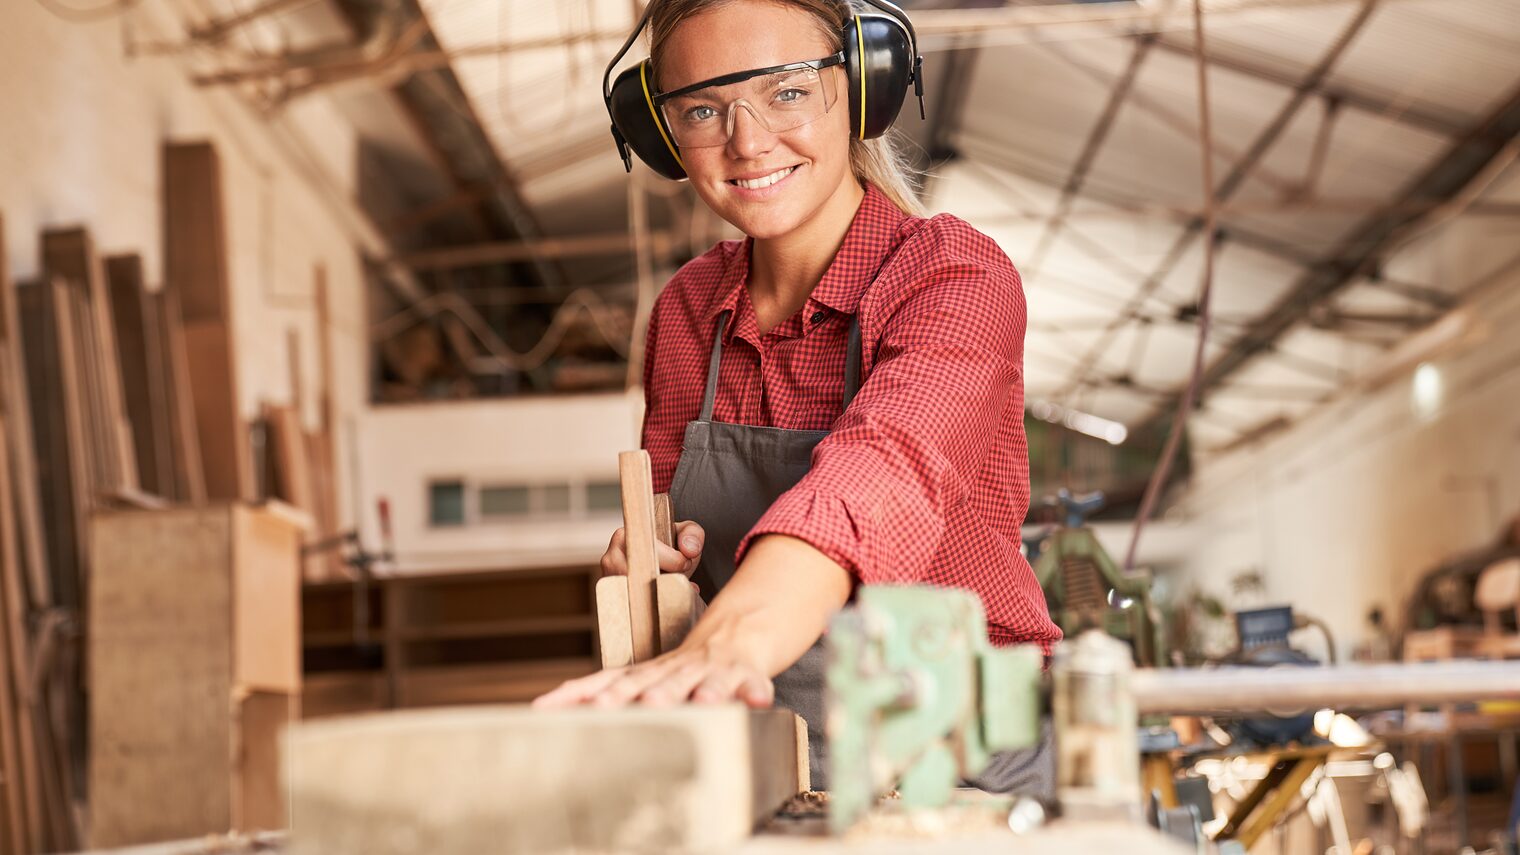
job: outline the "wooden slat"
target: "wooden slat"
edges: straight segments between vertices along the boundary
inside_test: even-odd
[[[79,399],[80,382],[75,356],[73,315],[68,287],[60,282],[50,281],[17,290],[28,369],[27,375],[36,449],[36,462],[47,535],[48,560],[55,603],[69,610],[82,606],[86,551],[83,524],[88,511],[89,480],[84,421]]]
[[[306,437],[301,425],[298,412],[293,407],[265,404],[264,415],[268,429],[266,451],[272,461],[279,482],[277,496],[302,511],[313,513],[316,504],[306,444]]]
[[[641,662],[654,657],[659,651],[658,622],[656,607],[655,581],[659,574],[656,546],[652,477],[648,452],[641,450],[619,453],[619,465],[628,573],[629,628],[632,639],[633,662]]]
[[[77,228],[49,229],[42,236],[41,253],[47,275],[64,279],[80,298],[76,304],[76,338],[80,347],[80,369],[87,391],[88,418],[92,424],[91,439],[95,447],[96,486],[101,489],[136,489],[138,485],[134,451],[122,392],[118,352],[104,270],[87,229]]]
[[[3,823],[0,827],[0,852],[20,854],[42,842],[31,836],[33,827],[40,831],[40,813],[34,801],[38,791],[34,757],[24,757],[22,751],[35,748],[32,724],[24,695],[28,647],[19,556],[15,546],[9,484],[10,478],[5,455],[0,454],[0,795],[3,799]],[[4,441],[4,419],[0,416],[0,442]]]
[[[10,277],[4,237],[4,219],[0,215],[0,346],[9,358],[0,379],[0,404],[9,426],[5,451],[11,466],[12,495],[17,517],[19,553],[25,569],[30,605],[35,610],[52,604],[52,591],[48,573],[46,537],[42,523],[30,401],[28,395],[25,350],[21,334],[21,320],[14,285]]]
[[[208,498],[255,500],[256,482],[248,433],[239,408],[238,377],[231,319],[220,164],[215,149],[209,143],[169,144],[164,148],[166,288],[178,298],[184,323],[184,334],[203,470]]]
[[[207,501],[207,494],[183,324],[177,296],[168,289],[152,296],[151,302],[164,349],[163,386],[167,395],[167,423],[171,436],[172,464],[175,489],[174,498],[189,504],[200,504]]]
[[[105,268],[118,349],[122,391],[132,431],[137,469],[142,490],[148,494],[175,499],[172,435],[168,422],[169,412],[166,365],[159,321],[144,282],[141,258],[135,254],[107,257]]]

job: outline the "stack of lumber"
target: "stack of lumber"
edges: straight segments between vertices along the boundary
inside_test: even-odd
[[[4,245],[7,236],[0,219],[0,855],[77,849],[85,844],[84,822],[91,737],[86,713],[92,693],[84,655],[95,625],[91,611],[92,581],[114,572],[92,553],[89,535],[92,518],[110,512],[287,498],[313,520],[304,537],[330,537],[338,527],[333,470],[333,418],[328,383],[320,389],[321,421],[314,431],[302,424],[296,380],[292,399],[266,413],[277,477],[259,484],[250,421],[240,409],[221,166],[213,145],[167,144],[164,149],[164,286],[148,282],[138,253],[101,254],[88,227],[67,223],[41,232],[38,269],[26,283],[14,284]],[[331,375],[325,288],[319,279],[315,309],[324,378]],[[343,572],[335,554],[308,563],[311,575],[327,579]],[[298,628],[288,627],[290,646],[298,644]]]

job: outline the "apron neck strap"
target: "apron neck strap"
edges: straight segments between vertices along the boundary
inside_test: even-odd
[[[711,352],[702,407],[699,418],[703,421],[711,421],[713,416],[724,332],[731,314],[731,310],[725,310],[719,314],[713,345]]]
[[[858,311],[852,318],[848,340],[845,373],[845,384],[842,411],[847,409],[861,386],[862,354],[862,347],[860,321]]]
[[[723,334],[732,313],[730,309],[719,314],[708,369],[704,394],[699,418],[703,421],[711,421],[713,416],[722,352]],[[861,387],[862,347],[860,321],[858,313],[852,317],[847,346],[843,406],[846,410]]]

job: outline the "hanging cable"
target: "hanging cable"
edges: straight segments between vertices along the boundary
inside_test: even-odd
[[[1192,373],[1177,409],[1160,458],[1145,491],[1135,522],[1124,564],[1126,572],[1133,570],[1138,546],[1147,521],[1153,512],[1168,478],[1190,413],[1197,398],[1203,375],[1210,321],[1210,303],[1217,246],[1216,195],[1214,182],[1212,125],[1208,91],[1208,57],[1203,23],[1202,0],[1192,0],[1195,42],[1196,74],[1199,96],[1202,181],[1204,196],[1204,262],[1198,302],[1198,334]]]
[[[141,0],[105,0],[92,4],[77,4],[63,0],[35,0],[41,7],[55,16],[72,23],[85,23],[103,20],[117,16],[129,11],[137,5]]]

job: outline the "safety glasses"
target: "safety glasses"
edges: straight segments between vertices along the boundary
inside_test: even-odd
[[[786,132],[814,121],[828,112],[835,99],[835,85],[825,69],[844,64],[843,51],[825,58],[784,64],[723,75],[655,96],[652,101],[661,112],[677,146],[684,148],[724,146],[731,138],[738,109],[742,106],[763,128],[772,133]]]

